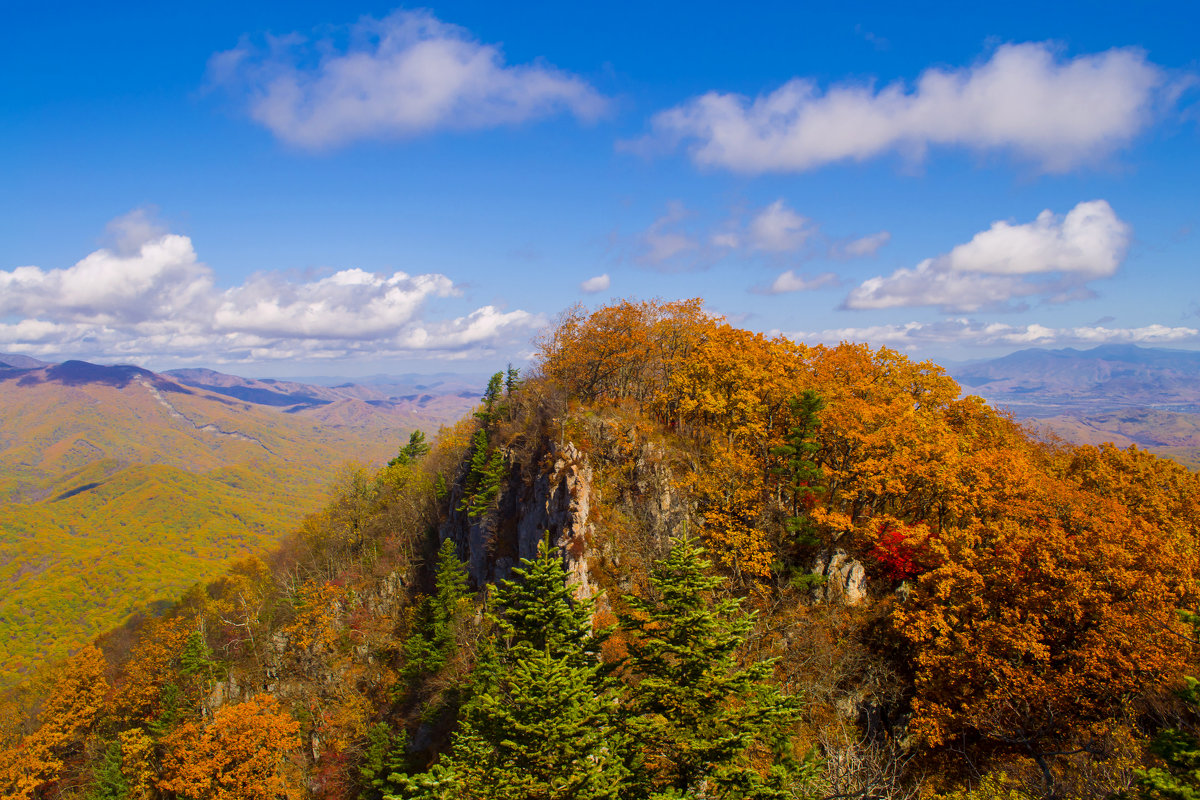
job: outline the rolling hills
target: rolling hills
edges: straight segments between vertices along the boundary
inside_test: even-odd
[[[456,384],[407,397],[373,387],[345,386],[339,389],[281,382],[266,382],[191,370],[182,375],[158,374],[133,366],[104,366],[75,361],[53,364],[11,356],[0,356],[0,461],[0,667],[2,685],[114,625],[139,608],[213,574],[234,559],[266,550],[322,504],[343,463],[377,464],[394,455],[414,428],[433,429],[464,414],[478,396]]]
[[[1122,447],[1134,444],[1178,461],[1194,469],[1200,467],[1200,352],[1124,345],[1107,345],[1085,350],[1071,348],[1056,350],[1026,349],[1001,358],[966,365],[949,370],[966,392],[977,394],[995,406],[1005,408],[1034,427],[1079,444],[1110,442]]]

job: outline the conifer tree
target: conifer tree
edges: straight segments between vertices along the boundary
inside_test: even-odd
[[[513,648],[523,644],[536,651],[544,650],[556,659],[569,658],[578,665],[591,666],[599,660],[600,646],[607,632],[594,633],[591,619],[594,606],[592,600],[579,600],[566,582],[565,570],[557,550],[551,546],[547,537],[540,544],[536,561],[522,560],[524,567],[513,569],[515,579],[503,581],[497,593],[497,602],[504,610],[496,622],[500,635]]]
[[[469,509],[470,517],[479,518],[484,516],[493,502],[499,494],[505,471],[504,453],[497,449],[492,451],[491,455],[488,459],[477,489],[471,499]]]
[[[476,412],[476,416],[485,427],[491,426],[503,409],[497,408],[500,402],[502,389],[504,385],[504,373],[498,372],[491,377],[483,395],[481,399],[484,405],[483,410]]]
[[[466,511],[472,517],[476,516],[475,509],[477,505],[475,498],[488,471],[489,461],[489,443],[487,431],[481,426],[472,437],[471,456],[471,466],[464,480],[463,489],[463,497],[459,507],[459,511]]]
[[[784,485],[790,497],[792,513],[787,522],[787,527],[800,545],[811,545],[816,543],[812,522],[801,513],[803,507],[820,489],[820,483],[823,479],[823,472],[815,460],[819,445],[815,437],[820,413],[826,405],[822,397],[813,390],[804,390],[800,397],[789,399],[789,405],[794,422],[785,433],[785,443],[771,449],[771,454],[783,458],[784,464],[773,471],[785,478]]]
[[[100,753],[92,769],[92,783],[85,795],[86,800],[125,800],[129,794],[128,782],[122,772],[122,752],[120,742],[114,741],[107,744]]]
[[[409,442],[400,451],[397,456],[388,462],[388,466],[407,465],[416,462],[430,451],[431,447],[427,442],[423,431],[416,429],[410,435]]]
[[[468,600],[470,593],[465,565],[458,558],[454,542],[448,538],[439,549],[436,566],[434,594],[424,600],[419,610],[417,626],[406,641],[403,649],[405,660],[404,677],[412,681],[421,675],[436,672],[443,666],[454,648],[459,625],[469,608]]]
[[[622,796],[629,772],[625,762],[628,744],[616,717],[618,703],[612,687],[601,675],[602,666],[594,654],[599,647],[590,635],[590,602],[573,600],[567,588],[560,555],[544,541],[534,563],[525,559],[514,580],[503,583],[496,592],[495,601],[502,613],[492,615],[493,635],[480,646],[471,698],[463,708],[451,751],[428,773],[400,779],[402,795],[411,798],[514,800],[615,800]]]
[[[714,599],[724,579],[708,574],[711,564],[701,547],[687,537],[675,540],[668,556],[654,566],[651,577],[653,598],[626,597],[629,610],[618,618],[628,638],[628,656],[624,665],[632,684],[629,693],[630,729],[643,750],[635,797],[769,798],[786,796],[781,787],[795,765],[782,747],[784,730],[799,714],[797,698],[785,695],[767,682],[773,662],[768,660],[741,667],[737,653],[753,626],[753,616],[741,610],[739,599]],[[754,746],[776,748],[776,766],[765,779],[749,763]]]
[[[385,722],[379,722],[369,727],[362,761],[359,767],[359,772],[362,788],[362,796],[371,800],[379,800],[384,794],[396,790],[391,775],[406,773],[407,763],[406,754],[407,736],[405,731],[396,732]]]

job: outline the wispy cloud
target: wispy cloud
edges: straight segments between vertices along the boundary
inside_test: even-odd
[[[828,272],[810,278],[798,274],[791,269],[780,274],[769,286],[754,290],[758,293],[765,294],[779,294],[813,290],[840,285],[840,280],[836,274]]]
[[[799,249],[816,230],[811,221],[786,206],[780,198],[762,210],[749,224],[745,240],[752,249],[773,253],[793,252]]]
[[[258,361],[282,358],[389,357],[460,357],[487,353],[543,323],[541,317],[522,310],[505,311],[489,304],[449,318],[430,311],[433,300],[456,298],[460,293],[450,278],[441,274],[373,273],[351,267],[317,279],[299,281],[280,273],[258,273],[236,287],[217,288],[212,270],[199,260],[189,237],[168,233],[145,214],[134,214],[115,226],[121,246],[97,250],[70,267],[51,270],[28,265],[0,273],[0,318],[16,320],[0,324],[0,347],[39,354],[94,354],[106,357],[205,357],[214,361]]]
[[[1046,209],[1033,222],[1022,224],[999,221],[943,256],[924,260],[912,269],[900,269],[888,276],[873,277],[851,291],[844,304],[849,309],[879,309],[900,307],[935,306],[949,312],[1004,307],[1016,299],[1037,297],[1054,303],[1091,295],[1087,282],[1114,274],[1124,258],[1131,235],[1130,225],[1119,219],[1106,200],[1082,202],[1061,218]],[[1046,276],[1033,281],[1029,276]]]
[[[210,81],[233,92],[245,101],[252,117],[288,143],[313,149],[337,146],[359,139],[412,137],[440,129],[481,129],[515,124],[565,111],[583,120],[593,120],[604,113],[609,102],[582,78],[544,64],[506,65],[499,46],[478,42],[466,29],[440,21],[428,11],[398,11],[382,19],[366,18],[348,28],[348,46],[327,38],[312,40],[300,35],[269,37],[261,45],[245,40],[234,49],[216,54],[209,63]]]
[[[769,263],[776,267],[822,256],[843,260],[871,256],[890,240],[891,234],[885,231],[857,239],[836,241],[825,236],[816,222],[792,209],[782,197],[748,214],[748,222],[742,210],[736,210],[720,224],[712,225],[696,220],[697,214],[676,200],[668,203],[664,212],[635,238],[635,261],[658,269],[679,270],[711,265],[728,258]],[[780,276],[781,285],[799,286],[798,282],[804,279]],[[832,285],[826,276],[820,276],[820,286]],[[774,291],[760,288],[753,291]]]
[[[686,142],[695,163],[747,173],[798,172],[841,161],[863,161],[892,151],[919,160],[930,146],[957,146],[979,151],[1007,151],[1047,172],[1063,172],[1098,160],[1128,143],[1151,123],[1160,107],[1172,101],[1172,85],[1166,73],[1137,48],[1118,48],[1099,53],[1063,59],[1055,46],[1044,42],[1001,45],[987,60],[962,69],[929,68],[911,88],[899,82],[884,86],[842,84],[822,91],[812,79],[798,78],[754,99],[713,91],[653,116],[648,138],[620,146],[646,150],[670,148]]]
[[[835,244],[830,248],[831,256],[845,258],[864,258],[874,256],[884,246],[891,241],[891,233],[885,230],[866,236]]]
[[[639,249],[635,257],[639,263],[661,268],[667,262],[686,253],[692,253],[700,249],[700,243],[689,234],[680,229],[679,225],[688,218],[689,213],[682,202],[672,201],[667,204],[665,212],[658,218],[638,237]]]
[[[875,346],[916,347],[935,345],[991,346],[1039,346],[1096,345],[1109,343],[1160,344],[1200,341],[1200,329],[1183,326],[1170,327],[1159,324],[1128,328],[1095,325],[1072,327],[1051,327],[1036,323],[1017,325],[977,322],[962,317],[940,321],[824,329],[816,331],[797,331],[786,334],[800,342],[835,344],[842,341],[867,342]]]

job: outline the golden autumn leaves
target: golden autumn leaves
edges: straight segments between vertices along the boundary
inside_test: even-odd
[[[522,464],[534,473],[555,442],[571,441],[595,468],[587,535],[578,539],[600,589],[645,584],[656,540],[681,524],[703,541],[726,585],[759,613],[760,624],[740,659],[772,665],[779,683],[808,698],[797,746],[851,741],[836,705],[885,672],[871,687],[890,715],[889,753],[914,753],[954,783],[952,760],[963,756],[983,774],[1036,765],[1027,790],[1058,792],[1072,759],[1082,759],[1095,796],[1114,791],[1142,753],[1134,716],[1168,694],[1195,656],[1176,608],[1196,608],[1196,538],[1200,525],[1200,477],[1143,452],[1041,442],[978,398],[964,396],[938,366],[863,345],[812,347],[731,327],[693,302],[625,304],[568,312],[542,342],[538,365],[495,431],[495,448],[505,452],[505,498],[519,494]],[[273,569],[254,559],[239,563],[225,578],[186,597],[173,616],[147,621],[118,667],[109,666],[94,647],[79,652],[49,689],[39,724],[18,733],[0,726],[0,795],[25,800],[63,774],[97,769],[86,730],[103,727],[132,800],[156,796],[265,798],[286,794],[307,780],[331,797],[350,795],[365,733],[380,718],[402,731],[418,717],[450,726],[447,698],[468,676],[475,658],[468,635],[452,665],[420,692],[408,692],[403,676],[419,592],[421,542],[444,518],[444,487],[462,481],[475,422],[444,430],[435,449],[418,464],[393,464],[374,477],[356,471],[324,513],[310,517]],[[835,555],[868,575],[866,598],[852,609],[816,601],[810,569]],[[212,701],[213,678],[240,671],[241,691]],[[436,759],[439,744],[426,736],[424,759]],[[890,766],[895,781],[904,781],[902,758]],[[407,703],[408,723],[395,711],[398,697]],[[267,684],[276,696],[252,693]]]
[[[803,556],[772,530],[788,500],[774,456],[794,422],[787,402],[809,390],[824,399],[813,450],[823,486],[807,504],[807,516],[823,548],[845,550],[863,560],[880,587],[905,581],[903,597],[883,595],[875,600],[908,658],[915,693],[909,730],[931,747],[965,734],[1036,758],[1073,746],[1083,727],[1119,716],[1127,699],[1178,678],[1191,652],[1174,609],[1194,602],[1198,480],[1184,469],[1141,452],[1043,444],[975,397],[960,397],[959,387],[933,363],[914,363],[897,352],[851,344],[811,347],[734,328],[703,312],[699,299],[675,303],[622,303],[588,313],[576,308],[542,341],[541,366],[544,376],[591,406],[631,404],[678,436],[691,456],[689,468],[675,478],[694,500],[700,529],[720,565],[750,588],[769,580],[783,558]]]

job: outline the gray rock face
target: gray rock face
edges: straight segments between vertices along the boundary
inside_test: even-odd
[[[590,596],[594,590],[587,563],[587,542],[593,530],[589,517],[593,487],[593,472],[584,455],[570,442],[550,453],[550,469],[541,471],[527,484],[514,477],[502,490],[497,511],[474,520],[458,508],[462,495],[457,486],[451,497],[451,513],[439,531],[442,540],[449,538],[454,541],[474,583],[479,586],[506,579],[522,559],[535,559],[539,544],[546,535],[562,555],[569,579],[579,597]]]
[[[851,606],[858,605],[867,599],[866,575],[864,566],[844,551],[838,550],[828,556],[821,556],[814,566],[814,573],[825,577],[825,583],[817,589],[818,597],[830,602]]]
[[[550,474],[539,477],[529,507],[519,509],[517,525],[518,558],[532,559],[536,557],[538,544],[548,532],[551,544],[559,549],[563,556],[569,582],[575,587],[576,597],[591,597],[594,590],[589,574],[586,555],[588,539],[594,530],[589,520],[593,473],[585,458],[570,442],[558,454]]]

